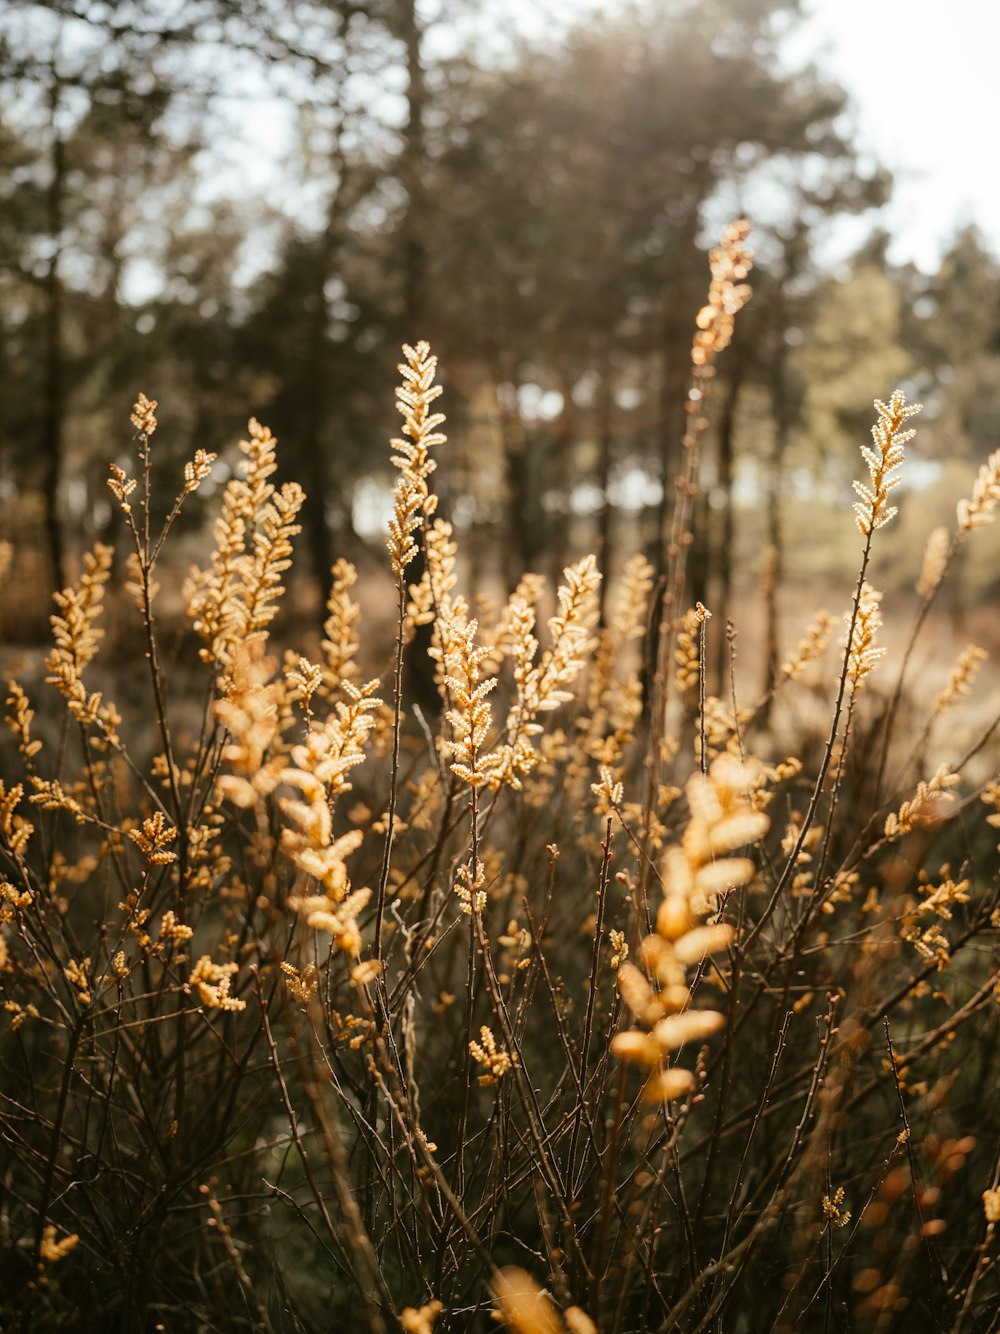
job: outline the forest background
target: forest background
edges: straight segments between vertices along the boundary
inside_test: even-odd
[[[491,1330],[494,1304],[517,1334],[673,1331],[995,1334],[999,1295],[998,1062],[1000,623],[1000,261],[941,175],[937,202],[957,220],[951,239],[918,265],[898,243],[915,221],[829,66],[808,56],[812,0],[664,0],[557,8],[495,0],[9,0],[0,12],[0,808],[0,1324],[13,1330],[431,1330]],[[955,40],[966,1],[910,3],[898,35],[884,21],[903,0],[841,0],[858,19],[874,82],[930,162],[935,116],[961,163],[990,120],[974,71],[992,58],[988,16]],[[989,160],[966,170],[991,226]],[[907,58],[919,30],[928,62]]]
[[[927,531],[947,518],[973,464],[997,445],[1000,268],[987,240],[971,225],[957,231],[933,270],[890,262],[891,236],[880,228],[894,183],[856,140],[850,100],[828,72],[794,57],[804,6],[779,0],[714,0],[558,11],[472,0],[437,9],[408,0],[59,2],[8,4],[0,25],[0,527],[15,549],[2,630],[17,644],[46,635],[49,591],[73,577],[85,546],[115,539],[121,520],[104,485],[109,457],[125,462],[127,409],[141,387],[162,403],[158,458],[178,464],[199,446],[220,456],[197,502],[208,508],[230,474],[234,444],[252,411],[280,437],[285,468],[308,492],[291,604],[318,624],[335,558],[353,559],[377,611],[389,586],[382,535],[391,500],[386,383],[402,340],[428,336],[441,359],[452,438],[441,482],[474,590],[505,591],[529,567],[554,576],[579,551],[596,548],[609,572],[640,548],[662,569],[684,420],[691,322],[705,286],[705,251],[725,219],[746,212],[754,222],[755,294],[720,373],[696,508],[692,592],[725,621],[738,597],[753,673],[774,673],[784,608],[797,625],[830,574],[840,579],[850,480],[872,399],[901,384],[927,404],[898,539],[878,578],[896,589],[913,588]],[[990,625],[974,624],[1000,568],[996,545],[963,570],[944,603],[956,631],[990,647]],[[852,255],[831,267],[830,234],[865,236]]]

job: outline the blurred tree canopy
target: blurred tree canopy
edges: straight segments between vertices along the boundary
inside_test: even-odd
[[[791,467],[823,480],[866,433],[871,397],[909,376],[928,397],[933,440],[980,455],[997,439],[1000,271],[974,231],[961,233],[936,275],[892,270],[878,235],[838,274],[817,268],[816,243],[836,218],[879,208],[892,186],[887,174],[861,158],[845,128],[845,93],[815,69],[790,67],[785,40],[803,16],[795,0],[655,0],[587,14],[540,38],[495,0],[469,0],[435,15],[412,0],[202,0],[105,3],[101,0],[14,0],[0,21],[0,526],[15,539],[23,574],[48,584],[64,580],[80,546],[116,523],[104,489],[107,461],[127,448],[127,407],[140,388],[161,401],[166,457],[180,459],[198,446],[223,451],[254,412],[281,437],[286,469],[307,488],[304,543],[314,585],[323,590],[334,558],[375,549],[393,412],[386,393],[400,341],[429,337],[442,357],[453,437],[443,485],[475,570],[508,581],[524,568],[559,569],[572,550],[595,544],[608,567],[640,544],[661,559],[683,426],[691,326],[707,283],[704,251],[727,214],[750,213],[758,256],[754,299],[721,370],[699,527],[698,579],[726,608],[733,576],[733,475],[741,474],[781,565],[781,504]],[[509,555],[507,569],[478,570],[497,544]]]

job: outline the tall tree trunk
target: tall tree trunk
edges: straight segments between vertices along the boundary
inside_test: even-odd
[[[680,468],[680,450],[686,423],[684,408],[690,368],[685,333],[688,324],[677,317],[682,303],[674,297],[670,302],[671,310],[664,324],[658,414],[658,469],[661,485],[661,493],[656,514],[654,563],[661,574],[666,572],[673,511],[677,500],[676,483]]]
[[[54,77],[50,99],[52,143],[51,177],[47,194],[47,227],[51,248],[45,279],[45,350],[42,437],[44,525],[54,587],[62,588],[67,581],[64,534],[59,509],[59,493],[63,470],[64,432],[63,294],[60,266],[63,238],[65,151],[57,120],[60,96],[60,85]]]
[[[614,555],[612,540],[612,510],[609,494],[613,461],[613,444],[612,433],[614,392],[610,342],[604,358],[596,424],[598,455],[597,485],[601,495],[597,529],[597,553],[603,577],[600,589],[600,624],[602,628],[607,624],[609,591]]]
[[[738,402],[744,381],[744,368],[737,362],[732,369],[719,417],[718,474],[718,485],[724,497],[717,551],[717,591],[715,595],[715,605],[710,608],[716,616],[719,629],[715,637],[716,648],[713,670],[713,691],[721,697],[725,692],[724,686],[727,665],[728,645],[724,631],[729,618],[732,598],[733,548],[735,536],[735,516],[732,493],[735,451],[735,421]]]
[[[678,499],[677,485],[682,467],[681,453],[687,418],[685,408],[690,380],[690,339],[698,306],[692,292],[693,276],[698,272],[696,238],[702,194],[696,189],[673,248],[674,270],[666,289],[660,339],[661,371],[659,397],[657,454],[662,492],[656,510],[653,536],[648,555],[659,578],[652,612],[644,672],[644,697],[652,684],[665,609],[663,601],[670,562],[669,555],[674,509]]]
[[[523,573],[534,567],[537,534],[532,532],[534,507],[530,474],[530,447],[522,424],[505,414],[502,424],[502,433],[505,459],[507,516],[506,527],[506,580],[509,588],[513,588]]]
[[[321,619],[325,614],[325,603],[331,587],[331,569],[334,557],[327,517],[327,500],[330,489],[328,443],[323,435],[330,416],[329,371],[328,358],[333,354],[327,333],[329,315],[326,288],[332,275],[337,253],[337,202],[340,192],[340,184],[329,207],[326,227],[320,242],[314,282],[308,300],[308,351],[306,366],[308,392],[304,395],[299,444],[304,465],[306,498],[302,514],[312,574],[319,590]]]
[[[428,336],[427,322],[428,244],[427,192],[424,177],[426,153],[426,79],[422,62],[420,22],[415,0],[399,0],[399,34],[405,48],[407,75],[407,118],[404,130],[404,147],[400,175],[408,200],[402,240],[404,267],[403,313],[405,336],[410,342]]]
[[[548,484],[545,489],[552,498],[554,508],[545,517],[547,526],[551,576],[554,588],[561,584],[563,571],[569,560],[572,520],[572,448],[575,435],[575,415],[571,392],[571,377],[564,371],[560,377],[560,390],[563,400],[563,406],[558,418],[553,424],[548,462],[546,470]]]
[[[681,445],[686,427],[685,407],[690,379],[690,344],[698,300],[695,285],[700,279],[699,254],[696,243],[702,197],[699,191],[693,199],[680,228],[674,248],[674,271],[666,290],[660,338],[661,360],[658,419],[658,460],[662,491],[657,510],[657,550],[653,561],[662,575],[667,569],[673,512],[676,501],[676,480],[681,468]]]
[[[777,683],[781,660],[779,610],[779,592],[783,577],[784,563],[783,532],[781,517],[782,475],[792,424],[792,412],[788,397],[786,351],[783,338],[778,336],[769,387],[774,428],[767,492],[767,546],[763,576],[765,604],[765,639],[764,692],[768,697]],[[763,712],[765,720],[769,712],[769,702]],[[783,326],[779,318],[778,335]]]
[[[769,390],[774,428],[771,464],[767,495],[768,564],[764,572],[765,614],[765,658],[764,691],[768,698],[777,683],[781,660],[779,612],[780,592],[784,570],[784,545],[781,512],[784,463],[799,405],[792,397],[785,332],[788,321],[788,291],[799,274],[808,251],[808,229],[799,222],[784,240],[783,266],[770,313],[772,354]],[[762,712],[765,722],[770,709],[769,701]]]
[[[330,313],[327,295],[328,284],[338,273],[346,217],[352,205],[354,180],[341,146],[342,117],[335,129],[330,168],[337,182],[327,207],[324,231],[319,239],[313,285],[308,300],[308,350],[299,443],[303,456],[306,497],[302,515],[312,574],[319,589],[321,618],[325,617],[325,606],[332,584],[331,567],[338,556],[355,554],[345,549],[353,531],[349,508],[341,509],[339,501],[331,508],[332,484],[328,427],[332,410],[330,386],[330,359],[334,354],[328,335]],[[343,504],[350,506],[349,494]]]
[[[691,526],[692,540],[687,570],[687,594],[685,605],[693,605],[697,600],[705,604],[709,601],[711,551],[710,532],[710,509],[708,497],[703,490],[698,490],[691,503]],[[679,614],[684,608],[678,608]]]

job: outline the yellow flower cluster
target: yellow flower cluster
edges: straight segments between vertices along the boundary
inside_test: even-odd
[[[486,1025],[480,1028],[480,1041],[469,1041],[469,1051],[477,1062],[484,1067],[484,1072],[479,1078],[480,1084],[487,1086],[495,1083],[513,1068],[517,1061],[516,1053],[510,1053],[498,1047],[493,1033]]]
[[[781,674],[783,678],[794,680],[801,676],[808,665],[821,657],[827,647],[833,622],[831,616],[824,610],[820,610],[816,615],[794,652],[782,665]]]
[[[750,298],[752,289],[745,283],[752,266],[752,255],[745,243],[751,226],[746,220],[738,220],[728,225],[718,246],[710,252],[709,259],[712,276],[706,305],[699,311],[696,320],[697,330],[693,341],[691,358],[694,368],[708,367],[731,342],[736,316]]]
[[[167,865],[177,860],[177,854],[169,850],[166,846],[177,838],[177,829],[168,825],[161,811],[157,811],[142,821],[140,828],[127,830],[128,836],[144,855],[149,865]]]
[[[936,715],[942,715],[964,696],[970,695],[979,665],[988,659],[989,655],[986,651],[974,644],[969,644],[962,652],[951,674],[947,685],[938,695],[934,703],[933,710]]]
[[[326,689],[331,693],[337,690],[344,681],[357,682],[360,672],[354,660],[361,646],[356,633],[361,609],[350,595],[350,591],[357,581],[357,571],[351,563],[340,558],[333,567],[331,587],[327,602],[327,617],[324,623],[324,637],[322,644],[324,655],[323,670]]]
[[[234,652],[249,640],[266,638],[267,628],[275,616],[284,590],[280,577],[291,565],[292,539],[300,530],[296,519],[305,497],[300,485],[290,482],[277,489],[270,479],[276,470],[276,441],[269,429],[251,418],[248,429],[249,439],[239,442],[244,457],[240,475],[230,480],[223,494],[221,514],[215,525],[215,550],[208,569],[193,569],[185,587],[188,616],[203,641],[202,660],[227,667]]]
[[[247,1002],[230,994],[233,977],[238,970],[237,963],[214,964],[209,955],[204,955],[198,961],[188,980],[188,986],[196,989],[201,1005],[208,1009],[217,1009],[229,1011],[243,1011]]]
[[[442,386],[433,384],[438,362],[426,342],[419,342],[415,348],[404,344],[403,352],[406,360],[397,367],[405,383],[397,389],[396,407],[403,417],[403,438],[394,438],[391,443],[396,452],[391,459],[401,474],[395,489],[393,512],[389,522],[390,536],[387,542],[394,574],[400,579],[418,551],[413,535],[434,512],[438,499],[429,489],[428,480],[436,465],[429,452],[432,446],[444,443],[446,437],[435,429],[445,421],[444,414],[431,411],[431,405],[442,392]]]
[[[55,646],[44,662],[49,672],[47,682],[56,686],[66,700],[70,713],[83,725],[97,725],[114,741],[121,718],[112,705],[103,705],[101,692],[88,692],[82,680],[84,670],[97,654],[103,631],[97,624],[111,571],[114,549],[98,542],[92,551],[84,554],[84,570],[76,586],[67,588],[53,595],[57,610],[50,618]]]
[[[688,610],[683,617],[677,638],[677,646],[675,650],[676,683],[679,693],[686,694],[697,688],[700,679],[701,663],[701,640],[704,625],[712,615],[699,601],[695,607]]]
[[[725,1017],[717,1011],[691,1009],[687,970],[710,954],[726,948],[734,939],[734,930],[724,923],[701,924],[731,891],[747,885],[754,876],[754,863],[747,858],[726,855],[761,838],[770,826],[768,817],[751,806],[756,772],[729,754],[719,755],[705,775],[693,774],[686,786],[690,818],[681,843],[667,848],[661,874],[666,893],[657,914],[656,930],[642,941],[640,952],[643,968],[623,961],[617,970],[618,986],[625,1004],[644,1028],[621,1031],[611,1040],[613,1054],[648,1070],[643,1096],[654,1103],[677,1097],[694,1089],[694,1075],[686,1069],[667,1066],[669,1054],[687,1043],[704,1039],[723,1027]]]
[[[994,512],[1000,502],[1000,449],[993,452],[979,470],[971,498],[959,500],[957,507],[957,515],[959,531],[964,534],[992,522],[995,516]]]
[[[896,389],[887,405],[881,400],[874,401],[879,420],[871,427],[874,450],[863,445],[861,452],[869,467],[871,486],[856,481],[852,484],[860,499],[853,504],[860,533],[867,536],[890,521],[898,511],[887,503],[889,494],[902,481],[898,471],[905,459],[904,445],[915,436],[915,429],[901,429],[908,419],[922,411],[922,404],[907,404],[903,390]]]
[[[538,642],[534,635],[535,609],[522,597],[512,598],[510,636],[517,695],[506,720],[506,739],[498,752],[498,762],[490,781],[495,788],[503,784],[520,790],[523,778],[535,768],[540,758],[533,741],[543,730],[537,719],[540,713],[552,711],[573,697],[568,688],[582,670],[596,644],[593,634],[599,615],[598,593],[602,578],[594,556],[590,555],[564,570],[565,582],[557,591],[558,611],[548,622],[549,646],[535,663]]]
[[[855,689],[859,688],[878,662],[886,653],[885,647],[876,645],[876,636],[882,625],[880,610],[881,593],[865,582],[862,586],[856,614],[853,618],[853,630],[851,630],[852,613],[848,613],[844,616],[850,632],[850,643],[848,653],[848,677]]]
[[[435,1299],[423,1305],[419,1308],[406,1307],[400,1314],[400,1323],[404,1334],[432,1334],[434,1323],[443,1310],[443,1306],[441,1302]]]
[[[477,621],[463,622],[453,615],[446,627],[444,637],[448,645],[445,682],[451,692],[453,705],[446,715],[453,732],[446,744],[453,761],[451,767],[454,773],[471,787],[477,788],[490,781],[490,774],[500,763],[499,756],[481,754],[492,724],[492,713],[485,698],[497,684],[494,676],[480,682],[480,669],[489,652],[476,643]]]
[[[918,827],[931,827],[951,815],[954,801],[949,790],[959,783],[959,775],[950,771],[947,765],[942,765],[930,779],[920,781],[912,798],[902,804],[898,813],[891,813],[885,821],[884,832],[887,838],[899,837]]]
[[[515,1267],[508,1267],[499,1272],[492,1282],[492,1291],[498,1307],[497,1317],[516,1334],[597,1334],[597,1326],[581,1308],[572,1306],[566,1308],[561,1319],[549,1295],[524,1271]]]

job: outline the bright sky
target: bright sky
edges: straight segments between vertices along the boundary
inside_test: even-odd
[[[896,262],[912,261],[931,272],[956,231],[969,222],[977,223],[988,245],[1000,256],[1000,0],[802,0],[808,18],[787,42],[792,65],[815,61],[849,92],[855,141],[895,174],[893,202],[879,219],[894,238],[890,254]],[[230,172],[220,160],[214,183],[216,192],[232,183],[264,193],[273,185],[275,163],[285,147],[287,125],[280,106],[265,97],[257,103],[240,100],[240,125],[235,125],[228,153]],[[544,31],[610,2],[602,0],[521,0],[526,29]],[[826,262],[836,262],[860,245],[874,221],[873,215],[837,223],[820,249]],[[422,0],[431,23],[447,14],[447,0]]]
[[[959,226],[975,221],[992,250],[1000,254],[1000,0],[805,0],[813,19],[796,45],[796,53],[814,53],[853,97],[858,140],[894,172],[897,187],[884,221],[895,239],[890,257],[930,268]]]

